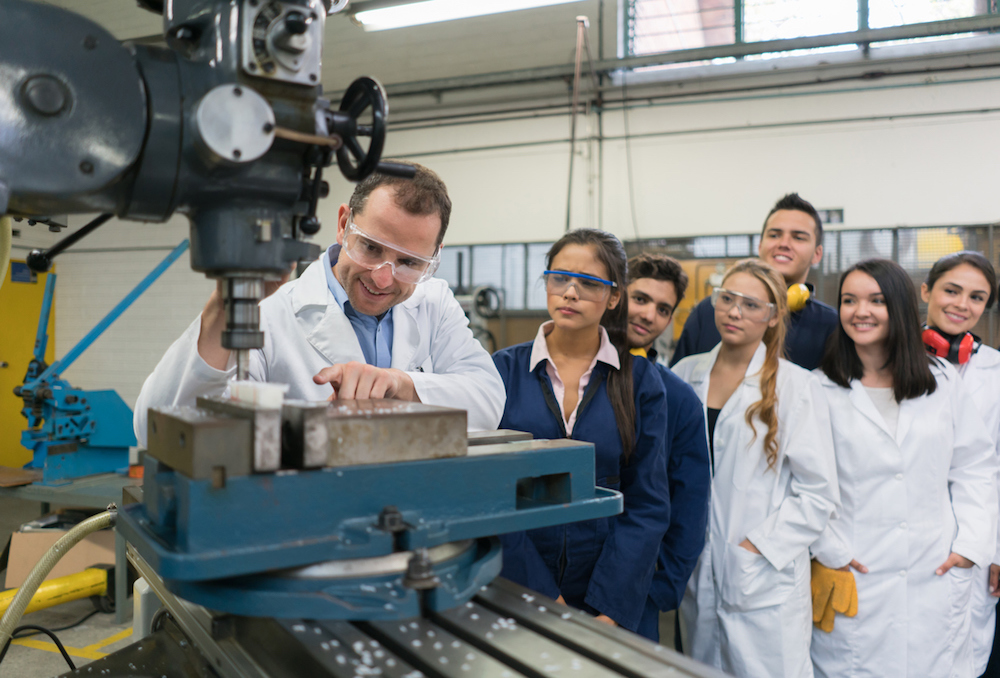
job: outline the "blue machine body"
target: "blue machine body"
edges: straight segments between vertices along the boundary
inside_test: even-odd
[[[24,468],[42,470],[41,484],[52,485],[68,484],[74,478],[115,471],[127,467],[129,448],[137,444],[132,425],[133,412],[114,390],[91,391],[76,389],[60,375],[189,247],[189,240],[184,240],[78,343],[61,359],[47,366],[44,357],[48,341],[47,329],[57,276],[49,273],[46,285],[33,354],[22,386],[15,388],[15,394],[23,399],[22,415],[27,419],[28,428],[22,432],[21,443],[34,454]]]
[[[401,619],[420,613],[421,606],[444,610],[464,602],[499,574],[501,563],[499,544],[494,535],[568,522],[612,516],[622,511],[622,497],[619,492],[595,486],[594,451],[591,444],[568,440],[519,443],[496,447],[498,452],[440,459],[258,474],[227,478],[224,487],[214,487],[211,480],[193,480],[146,456],[143,503],[127,505],[120,512],[118,528],[177,595],[207,607],[240,615],[324,619]],[[465,541],[473,539],[474,547],[434,568],[441,585],[422,594],[405,585],[403,572],[309,580],[281,576],[274,571],[328,561],[355,561]],[[388,505],[399,509],[407,529],[393,533],[380,528],[379,515]]]

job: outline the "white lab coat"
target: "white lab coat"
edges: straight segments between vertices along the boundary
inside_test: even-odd
[[[504,384],[489,354],[473,336],[468,321],[445,281],[433,279],[418,285],[410,298],[392,308],[393,338],[391,366],[409,373],[422,403],[468,410],[468,430],[496,430],[504,410],[506,397]],[[353,361],[366,362],[354,329],[329,289],[324,270],[331,265],[327,251],[296,280],[286,284],[260,304],[261,328],[265,334],[264,348],[251,353],[249,371],[252,380],[289,384],[288,399],[325,400],[333,393],[329,385],[316,385],[311,378],[327,366]],[[227,371],[213,369],[197,354],[200,315],[168,350],[144,385],[135,406],[134,424],[139,443],[145,445],[147,409],[151,407],[194,405],[197,396],[223,394],[235,372],[235,356],[231,357]]]
[[[973,677],[969,642],[969,609],[973,569],[952,568],[942,577],[934,573],[953,551],[981,565],[990,563],[995,551],[997,504],[994,446],[954,367],[938,360],[932,367],[938,385],[934,393],[900,402],[897,429],[893,435],[859,380],[846,389],[821,376],[829,403],[843,509],[812,548],[814,556],[825,566],[839,569],[855,559],[870,569],[867,574],[855,573],[858,593],[858,614],[853,618],[837,615],[833,632],[813,631],[812,655],[817,676],[908,676],[912,678]]]
[[[722,408],[714,432],[714,472],[707,544],[693,573],[680,608],[684,650],[693,657],[731,674],[755,678],[806,677],[813,676],[809,650],[812,623],[809,546],[823,531],[839,500],[828,413],[823,391],[816,376],[782,359],[777,379],[779,447],[775,470],[769,469],[764,450],[765,424],[756,419],[757,439],[745,421],[745,410],[761,398],[759,374],[766,350],[761,343],[748,368],[747,376]],[[710,372],[719,353],[719,345],[712,352],[687,357],[674,367],[674,371],[694,388],[704,404],[707,400]],[[763,555],[757,555],[737,545],[747,537]]]
[[[970,359],[968,363],[958,368],[969,395],[979,412],[994,443],[998,464],[1000,464],[1000,351],[983,345]],[[976,565],[973,574],[971,613],[971,632],[973,675],[978,676],[984,673],[992,651],[995,626],[997,599],[988,593],[989,566]],[[992,563],[1000,564],[1000,535],[998,535],[998,552],[993,556]]]

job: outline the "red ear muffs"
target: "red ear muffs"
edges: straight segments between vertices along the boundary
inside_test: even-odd
[[[958,347],[957,354],[958,364],[964,364],[968,361],[978,348],[977,342],[972,334],[967,332],[958,342]]]
[[[946,359],[955,364],[965,364],[978,349],[980,341],[971,333],[967,332],[950,340],[934,328],[926,327],[922,333],[922,339],[929,352],[938,357]]]
[[[922,339],[929,352],[938,357],[947,358],[951,347],[951,343],[937,331],[932,328],[925,328],[922,333]]]

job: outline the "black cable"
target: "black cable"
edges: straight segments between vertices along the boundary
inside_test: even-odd
[[[100,611],[99,609],[94,609],[78,620],[65,626],[48,629],[53,632],[59,632],[71,629],[76,627],[88,620]],[[17,635],[16,631],[12,636],[14,638],[28,638],[42,632],[40,631],[32,631],[34,632]]]
[[[48,635],[55,644],[71,669],[75,671],[76,667],[63,645],[52,631],[43,627],[34,625],[24,625],[15,628],[10,639],[8,640],[0,654],[0,662],[2,662],[8,651],[12,641],[16,637],[18,633],[24,630],[33,630]]]

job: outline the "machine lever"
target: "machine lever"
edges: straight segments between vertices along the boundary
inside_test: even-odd
[[[53,258],[112,218],[113,214],[106,213],[99,216],[77,231],[71,234],[46,251],[36,249],[31,251],[27,257],[26,262],[30,269],[36,272],[47,272],[51,267]]]

